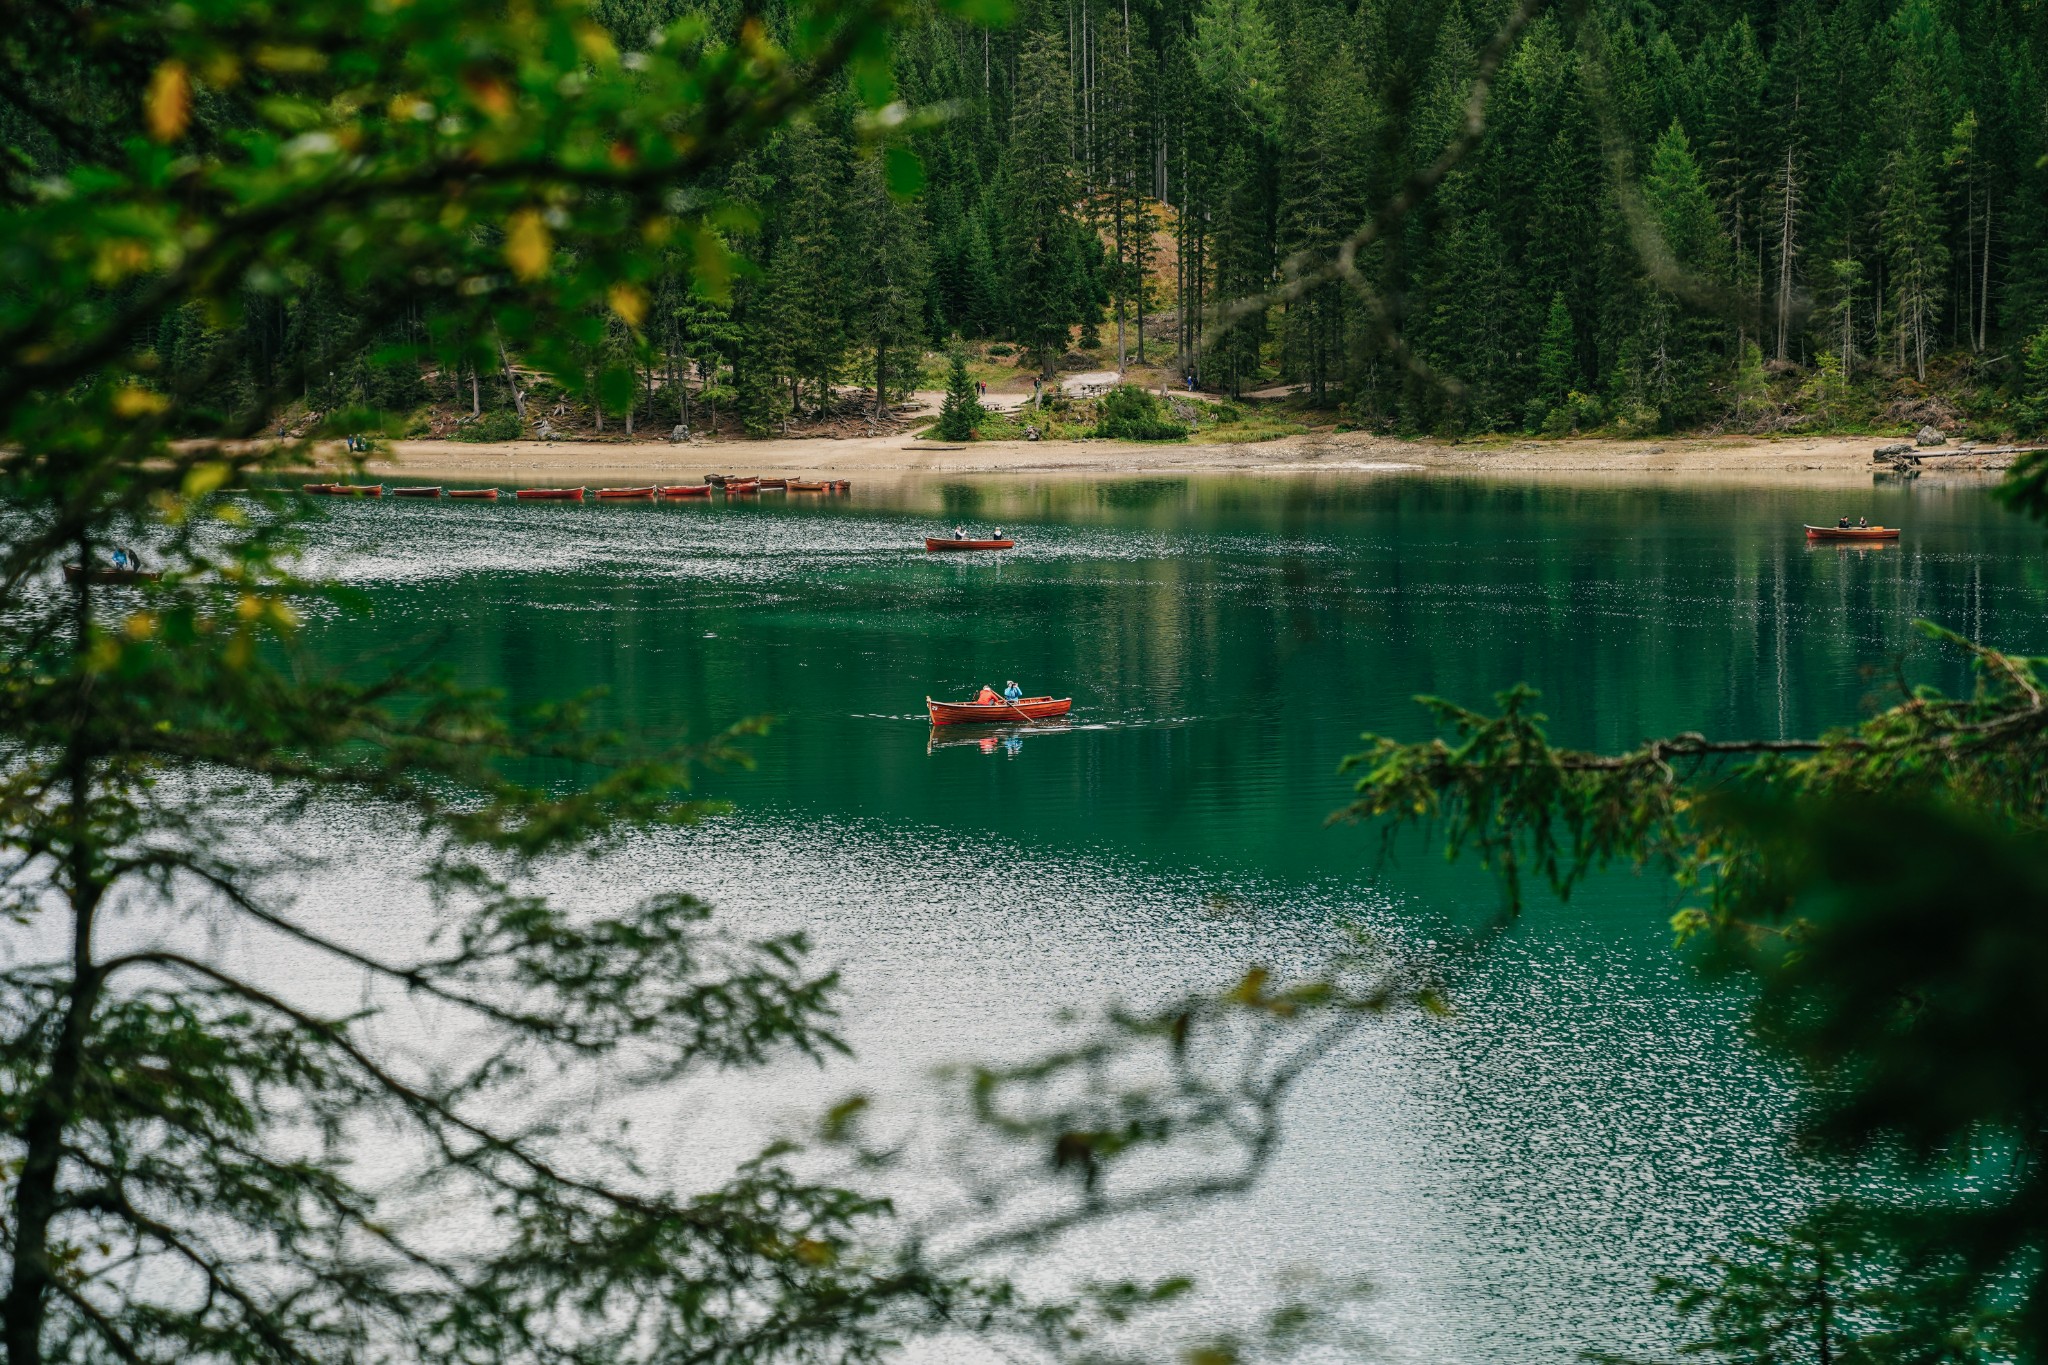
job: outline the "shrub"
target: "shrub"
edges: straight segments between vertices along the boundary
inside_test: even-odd
[[[1581,430],[1596,427],[1602,422],[1603,414],[1601,406],[1596,398],[1573,390],[1561,401],[1545,413],[1540,421],[1542,434],[1555,437],[1567,436]]]
[[[2020,406],[2023,424],[2037,429],[2048,428],[2048,326],[2044,326],[2026,342],[2022,357],[2022,401]]]
[[[1097,437],[1139,441],[1184,440],[1188,433],[1186,427],[1168,420],[1162,413],[1158,399],[1148,391],[1132,385],[1119,385],[1104,396],[1100,403],[1094,433]]]
[[[475,420],[459,426],[455,433],[455,439],[468,442],[481,443],[509,441],[520,439],[523,434],[522,425],[516,411],[500,410],[486,413]]]

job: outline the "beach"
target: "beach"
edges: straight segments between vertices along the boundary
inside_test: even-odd
[[[1124,474],[1220,472],[1289,474],[1436,470],[1480,474],[1545,474],[1713,476],[1715,482],[1866,479],[1874,467],[1870,452],[1885,439],[1866,436],[1766,438],[1743,436],[1653,439],[1507,439],[1467,442],[1401,439],[1361,432],[1300,434],[1256,443],[1139,443],[1104,441],[1016,441],[948,443],[901,434],[852,439],[717,440],[675,444],[659,441],[461,443],[448,441],[391,441],[364,466],[375,478],[548,483],[699,482],[707,472],[852,478],[953,474]],[[311,469],[328,473],[352,468],[339,442],[321,446]]]

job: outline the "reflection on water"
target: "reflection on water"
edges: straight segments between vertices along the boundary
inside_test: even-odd
[[[1346,795],[1335,766],[1363,729],[1418,734],[1417,692],[1479,702],[1517,678],[1537,684],[1564,739],[1613,747],[1665,730],[1787,736],[1854,718],[1894,673],[1961,687],[1963,667],[1911,631],[1921,615],[2028,652],[2048,652],[2039,535],[1970,488],[1700,490],[1426,480],[1188,479],[914,482],[827,505],[335,505],[313,537],[316,562],[365,591],[373,613],[318,622],[319,644],[339,659],[414,640],[522,704],[602,686],[604,718],[648,739],[707,733],[745,714],[777,717],[754,768],[708,779],[737,809],[704,830],[661,833],[562,882],[571,902],[666,886],[699,891],[748,928],[807,927],[845,973],[858,1067],[715,1085],[666,1117],[692,1135],[764,1132],[859,1085],[908,1099],[932,1064],[1041,1042],[1058,1006],[1227,979],[1248,960],[1299,966],[1331,950],[1354,922],[1442,963],[1459,1009],[1449,1022],[1376,1029],[1319,1073],[1295,1107],[1292,1142],[1272,1182],[1248,1205],[1200,1211],[1072,1250],[1071,1265],[1094,1274],[1191,1267],[1233,1302],[1293,1262],[1373,1275],[1382,1290],[1369,1311],[1398,1360],[1567,1362],[1582,1348],[1667,1350],[1670,1326],[1647,1284],[1782,1218],[1826,1182],[1785,1155],[1797,1087],[1743,1042],[1740,1000],[1705,989],[1668,948],[1664,886],[1616,878],[1469,946],[1497,905],[1484,877],[1415,852],[1382,867],[1367,836],[1323,821]],[[934,730],[920,699],[968,694],[992,676],[1076,701],[1062,725]],[[1019,542],[1000,562],[926,556],[922,536],[967,515],[1000,522]],[[1807,546],[1798,527],[1847,512],[1907,528],[1898,546]],[[361,884],[342,881],[325,913],[357,914]],[[343,821],[326,837],[376,841]]]

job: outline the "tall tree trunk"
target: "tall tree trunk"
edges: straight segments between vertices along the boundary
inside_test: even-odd
[[[494,336],[500,356],[504,374],[514,401],[519,420],[523,428],[527,419],[526,401],[509,361],[509,357],[500,333],[494,327]]]
[[[473,364],[470,369],[470,374],[472,397],[472,417],[481,417],[480,380],[479,372]]]
[[[1797,190],[1793,149],[1788,145],[1783,176],[1779,263],[1777,287],[1776,356],[1781,362],[1787,360],[1790,327],[1793,266],[1796,250],[1796,198]]]
[[[1992,209],[1990,188],[1986,188],[1983,248],[1981,264],[1981,285],[1976,319],[1977,323],[1976,350],[1981,353],[1985,348],[1986,328],[1991,250]]]
[[[9,1287],[0,1309],[0,1337],[4,1337],[9,1365],[39,1365],[44,1356],[42,1334],[57,1273],[50,1259],[49,1228],[59,1209],[57,1185],[80,1077],[84,1069],[87,1038],[103,979],[92,954],[95,917],[104,892],[90,819],[95,756],[89,717],[82,713],[92,693],[83,690],[64,759],[69,848],[63,854],[72,913],[71,982],[60,1028],[51,1044],[44,1078],[30,1102],[18,1134],[23,1151],[15,1188]],[[73,599],[73,664],[83,679],[86,653],[93,647],[91,582],[81,576]],[[81,565],[91,566],[94,545],[81,533],[73,545]]]

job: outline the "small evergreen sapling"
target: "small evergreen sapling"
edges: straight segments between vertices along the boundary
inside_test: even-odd
[[[956,441],[973,439],[986,412],[979,402],[974,383],[968,375],[964,353],[957,350],[951,356],[947,393],[943,402],[938,423],[938,433],[943,439]]]

